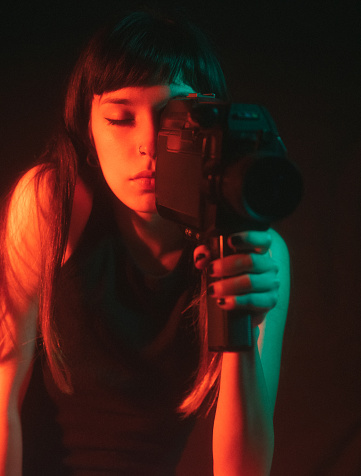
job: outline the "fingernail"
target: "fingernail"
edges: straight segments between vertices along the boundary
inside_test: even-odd
[[[208,288],[208,294],[209,296],[213,296],[215,292],[214,290],[214,286],[212,285],[211,284]]]
[[[195,261],[196,263],[205,258],[206,258],[206,255],[203,253],[201,253],[197,255],[195,259]]]

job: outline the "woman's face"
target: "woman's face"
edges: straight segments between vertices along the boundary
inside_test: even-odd
[[[169,100],[177,96],[186,96],[194,90],[181,82],[168,85],[158,85],[146,87],[128,87],[118,90],[94,96],[92,104],[90,127],[102,171],[106,181],[116,197],[125,205],[140,215],[156,213],[154,186],[154,177],[156,157],[157,136],[161,111]]]

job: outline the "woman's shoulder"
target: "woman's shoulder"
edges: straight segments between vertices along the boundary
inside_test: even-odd
[[[47,240],[51,233],[50,227],[52,222],[52,211],[54,196],[54,184],[56,171],[49,165],[44,164],[33,167],[21,176],[14,188],[10,196],[5,222],[5,245],[7,252],[7,263],[11,272],[30,294],[37,291],[41,268],[42,253],[45,246],[50,246]],[[76,182],[65,260],[69,257],[76,246],[90,216],[93,201],[91,190],[79,176]]]
[[[19,211],[18,208],[19,206],[27,208],[35,203],[35,198],[44,198],[49,196],[53,176],[52,169],[44,164],[45,165],[36,165],[21,175],[15,185],[11,194],[10,211],[13,210]]]
[[[4,246],[2,253],[4,257],[5,269],[8,284],[14,293],[21,295],[31,296],[36,293],[39,284],[41,265],[41,246],[46,240],[47,234],[47,218],[51,204],[52,176],[50,170],[46,171],[45,166],[35,166],[21,176],[15,185],[9,197],[8,205],[2,227],[4,232],[3,236]]]

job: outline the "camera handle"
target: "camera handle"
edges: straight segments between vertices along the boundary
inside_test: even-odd
[[[220,308],[215,299],[208,295],[207,296],[208,330],[208,346],[210,351],[217,352],[235,352],[249,350],[252,348],[252,329],[251,316],[239,310],[235,310],[227,311]],[[209,243],[213,259],[222,258],[234,252],[227,246],[227,241],[224,235],[210,236]],[[216,280],[207,275],[207,287]]]

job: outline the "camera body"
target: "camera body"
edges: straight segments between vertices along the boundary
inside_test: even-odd
[[[190,94],[187,98],[174,99],[169,101],[162,115],[158,137],[155,191],[157,209],[160,215],[183,225],[197,236],[203,236],[213,232],[230,233],[248,229],[266,229],[272,221],[285,217],[297,206],[302,194],[302,179],[297,169],[287,158],[287,152],[279,136],[275,124],[267,110],[259,105],[228,103],[218,100],[212,95]]]
[[[302,179],[297,169],[287,158],[287,153],[271,117],[265,108],[250,104],[233,104],[219,101],[212,95],[192,94],[185,98],[170,100],[162,114],[158,139],[155,185],[156,206],[160,215],[183,225],[187,236],[206,243],[211,250],[214,259],[232,253],[224,236],[234,232],[253,229],[260,230],[269,228],[271,222],[285,217],[296,208],[302,196]],[[208,346],[211,351],[234,351],[247,350],[252,347],[252,333],[251,316],[237,311],[226,311],[220,308],[212,297],[208,295],[207,300],[208,324]],[[208,284],[213,279],[208,275]]]

